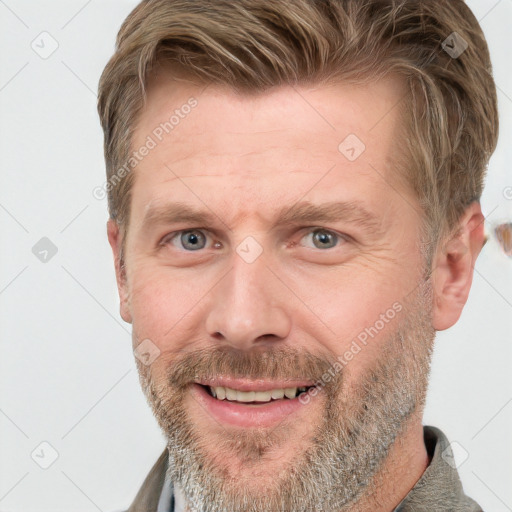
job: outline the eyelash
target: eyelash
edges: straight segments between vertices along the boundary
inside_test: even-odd
[[[166,246],[182,234],[189,232],[193,232],[198,231],[204,234],[208,233],[208,230],[203,228],[190,228],[170,233],[165,236],[159,244],[161,246]],[[303,229],[309,229],[308,233],[301,237],[301,241],[305,236],[311,235],[318,231],[330,234],[335,236],[339,241],[343,242],[347,242],[351,240],[350,236],[345,234],[339,233],[335,231],[328,229],[316,226],[317,227],[309,227]],[[343,244],[338,243],[335,247],[323,250],[318,248],[313,248],[320,251],[327,252],[328,250],[332,250]],[[192,253],[201,251],[201,248],[196,251],[190,251],[183,248],[183,251]],[[292,246],[294,247],[298,245],[298,243],[293,243]]]

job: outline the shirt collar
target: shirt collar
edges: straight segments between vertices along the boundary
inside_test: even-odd
[[[426,448],[431,460],[429,465],[418,482],[393,512],[413,512],[419,510],[434,510],[438,512],[450,512],[456,510],[463,510],[469,512],[482,512],[481,507],[474,501],[465,495],[457,470],[457,466],[450,443],[442,431],[434,427],[426,426],[424,430],[424,439]]]

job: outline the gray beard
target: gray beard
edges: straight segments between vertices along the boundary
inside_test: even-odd
[[[298,440],[296,455],[278,474],[265,473],[265,462],[273,449],[289,441],[294,434],[288,427],[278,426],[273,429],[247,429],[236,436],[228,435],[215,442],[215,457],[205,449],[209,441],[190,420],[184,401],[186,386],[197,375],[204,377],[221,374],[258,378],[301,377],[317,382],[336,360],[329,356],[320,357],[283,347],[260,352],[236,351],[219,347],[191,352],[170,364],[165,374],[168,381],[156,384],[149,369],[137,361],[142,388],[167,441],[169,455],[168,478],[181,488],[192,512],[342,512],[352,509],[363,497],[372,496],[374,480],[386,459],[394,442],[404,431],[411,416],[423,410],[427,388],[435,331],[431,324],[432,291],[429,280],[412,292],[413,298],[402,305],[398,328],[390,336],[380,339],[374,366],[365,370],[365,374],[349,388],[345,383],[347,368],[340,370],[322,390],[327,398],[321,423],[317,426],[308,441]],[[240,465],[240,472],[225,468],[225,455],[235,456]],[[263,490],[256,475],[265,476],[265,486]]]

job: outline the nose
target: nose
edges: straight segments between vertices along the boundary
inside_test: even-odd
[[[207,314],[206,327],[210,338],[224,344],[230,345],[238,349],[249,349],[257,345],[263,346],[267,344],[271,345],[288,337],[291,327],[291,319],[286,308],[286,303],[290,304],[289,292],[275,276],[261,257],[252,263],[248,263],[234,253],[231,269],[213,289],[210,295],[210,307]]]

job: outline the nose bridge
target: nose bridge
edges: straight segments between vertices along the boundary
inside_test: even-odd
[[[214,289],[211,304],[208,314],[206,327],[210,336],[238,348],[249,348],[255,344],[268,342],[269,340],[284,339],[288,334],[291,324],[282,300],[284,290],[279,290],[276,281],[263,258],[259,257],[252,261],[234,252],[231,264],[231,269],[228,273]]]

